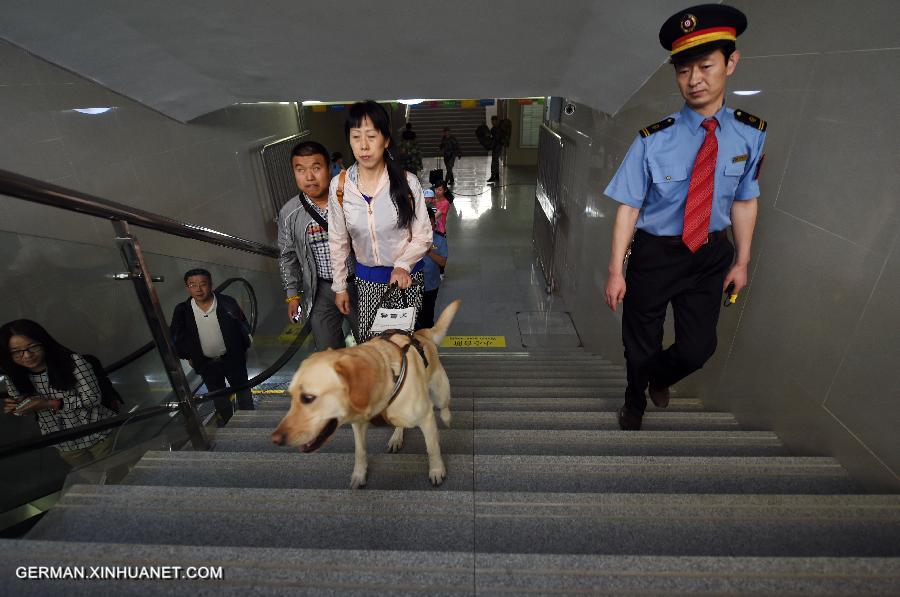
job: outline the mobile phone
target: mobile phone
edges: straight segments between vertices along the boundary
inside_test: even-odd
[[[14,410],[15,412],[19,412],[35,400],[34,398],[26,398],[17,404]]]

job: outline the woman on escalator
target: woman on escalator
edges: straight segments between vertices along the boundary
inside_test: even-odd
[[[7,377],[8,398],[4,399],[4,414],[22,415],[33,414],[43,435],[82,426],[116,414],[101,404],[101,390],[92,365],[83,357],[60,344],[38,323],[24,318],[7,323],[0,328],[0,367]],[[109,453],[113,437],[109,429],[55,445],[61,457],[73,467],[81,466]]]

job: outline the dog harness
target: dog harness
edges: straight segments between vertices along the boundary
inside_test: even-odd
[[[420,355],[427,370],[428,364],[423,345],[414,337],[412,332],[401,330],[393,329],[384,331],[376,337],[390,342],[391,338],[396,335],[403,335],[410,339],[410,343],[403,347],[398,346],[392,342],[401,352],[401,368],[399,373],[396,377],[394,388],[384,408],[376,415],[370,419],[370,424],[377,426],[386,426],[391,424],[383,415],[401,391],[406,378],[408,365],[407,354],[410,348],[414,347]]]

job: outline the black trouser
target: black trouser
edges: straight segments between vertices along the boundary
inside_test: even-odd
[[[434,316],[436,301],[439,289],[437,289],[424,291],[423,298],[422,307],[420,311],[416,322],[415,329],[422,329],[434,327]]]
[[[350,324],[353,335],[357,338],[356,321],[357,297],[356,288],[352,279],[349,280],[347,289],[350,299],[351,310],[349,315],[345,317],[338,309],[335,302],[335,294],[331,288],[332,280],[318,278],[315,300],[309,318],[317,350],[321,351],[330,348],[336,349],[345,347],[345,337],[343,329],[343,321],[346,317]]]
[[[227,354],[217,359],[208,361],[198,372],[201,376],[209,392],[221,389],[226,387],[225,380],[233,387],[246,382],[248,378],[246,364],[246,352],[237,356],[231,356]],[[228,393],[213,400],[222,423],[227,422],[233,414],[233,409]],[[247,389],[236,393],[238,409],[245,410],[254,410],[254,405],[251,390]]]
[[[668,387],[702,367],[716,350],[716,328],[723,294],[722,287],[725,276],[733,261],[734,249],[727,236],[712,239],[693,254],[678,239],[671,237],[656,237],[638,229],[635,235],[627,267],[622,330],[627,370],[626,406],[634,413],[643,413],[646,406],[645,390],[649,384],[656,388]],[[672,302],[675,327],[675,342],[666,349],[662,350],[663,330],[667,305]]]
[[[490,179],[494,180],[499,181],[499,167],[500,155],[503,148],[494,148],[491,153]]]
[[[445,181],[449,184],[453,184],[455,180],[453,173],[453,168],[455,161],[455,156],[447,157],[446,156],[443,158],[446,171],[445,176]]]

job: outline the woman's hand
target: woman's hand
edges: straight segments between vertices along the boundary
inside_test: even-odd
[[[335,298],[335,304],[340,312],[344,315],[350,315],[350,300],[349,295],[347,291],[343,291],[336,293]]]
[[[11,398],[4,399],[3,410],[4,414],[7,414],[13,411],[18,403],[17,401]]]
[[[405,268],[395,267],[392,272],[389,282],[389,285],[396,283],[400,289],[405,289],[410,287],[412,283],[411,277],[409,273]]]

